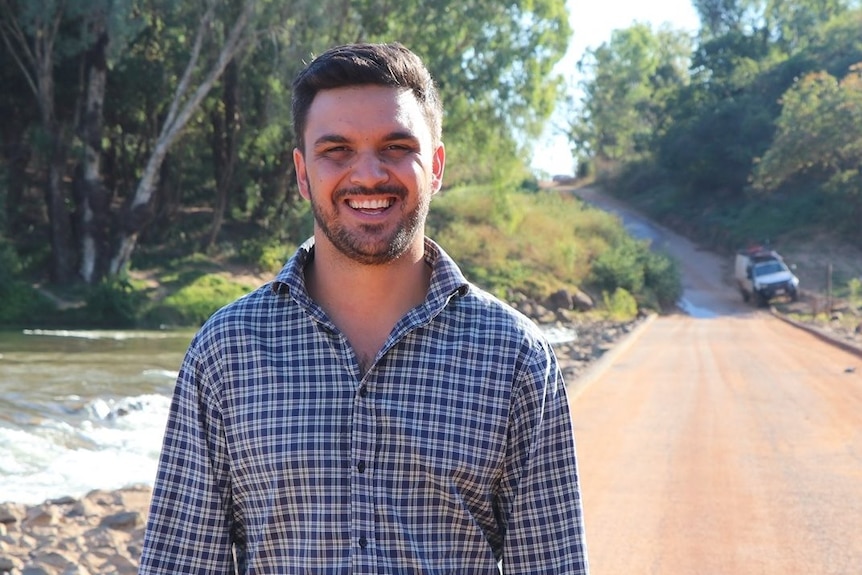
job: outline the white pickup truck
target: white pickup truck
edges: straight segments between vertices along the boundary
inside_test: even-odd
[[[780,296],[787,296],[793,301],[798,300],[798,290],[799,280],[792,272],[777,252],[765,248],[755,247],[739,251],[736,255],[735,266],[735,279],[745,302],[752,300],[759,306],[766,306],[773,299]]]

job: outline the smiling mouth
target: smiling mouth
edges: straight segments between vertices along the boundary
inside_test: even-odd
[[[387,198],[383,199],[377,198],[367,198],[355,197],[347,200],[347,205],[352,209],[365,212],[380,212],[385,210],[395,204],[395,198]]]

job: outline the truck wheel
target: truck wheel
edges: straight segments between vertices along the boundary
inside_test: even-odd
[[[790,293],[790,298],[792,302],[797,302],[799,299],[799,295],[797,290],[795,290]]]
[[[743,302],[748,303],[750,299],[750,295],[747,291],[743,290],[739,290],[742,296]]]

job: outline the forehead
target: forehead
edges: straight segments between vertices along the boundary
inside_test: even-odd
[[[335,134],[345,137],[371,137],[376,134],[388,134],[394,132],[404,132],[412,135],[418,139],[430,138],[430,130],[420,104],[409,89],[372,85],[361,85],[320,91],[315,97],[309,109],[306,127],[306,141],[313,144],[318,138]]]

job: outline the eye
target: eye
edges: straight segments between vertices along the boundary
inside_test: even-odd
[[[387,156],[399,158],[407,155],[413,152],[413,147],[409,145],[401,143],[393,143],[388,145],[384,148],[384,152]]]
[[[351,153],[350,148],[345,145],[333,145],[328,147],[324,148],[319,151],[320,156],[339,160],[347,157]]]

